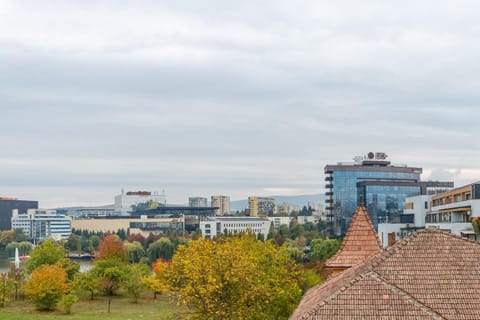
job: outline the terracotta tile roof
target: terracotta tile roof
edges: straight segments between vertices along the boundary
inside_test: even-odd
[[[382,251],[383,249],[373,225],[365,208],[363,205],[359,205],[353,217],[341,247],[338,252],[325,263],[325,266],[329,268],[348,268],[358,264],[366,260],[367,258],[375,255]]]
[[[476,307],[476,299],[480,294],[480,243],[456,236],[448,232],[435,230],[424,230],[407,237],[387,250],[311,289],[306,294],[290,319],[447,319],[479,319],[480,315]]]

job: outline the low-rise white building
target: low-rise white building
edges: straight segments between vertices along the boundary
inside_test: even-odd
[[[114,206],[116,214],[124,215],[128,215],[132,210],[132,206],[142,203],[145,203],[150,201],[166,205],[166,199],[165,194],[159,194],[158,192],[142,191],[131,191],[125,192],[122,188],[121,194],[114,197]]]
[[[428,228],[446,230],[458,235],[473,233],[473,227],[471,223],[472,218],[480,217],[480,182],[472,184],[457,188],[450,191],[433,196],[431,200],[431,211],[427,213],[425,227]]]
[[[57,240],[66,239],[70,236],[72,229],[72,218],[62,213],[59,213],[55,210],[28,209],[26,214],[19,214],[17,210],[13,210],[11,221],[12,229],[22,229],[28,238],[37,242],[50,238]]]
[[[265,238],[267,237],[270,227],[271,222],[267,219],[255,217],[210,217],[206,220],[200,222],[200,229],[204,237],[209,238],[217,237],[218,236],[232,233],[240,233],[250,231],[256,235],[263,234]]]

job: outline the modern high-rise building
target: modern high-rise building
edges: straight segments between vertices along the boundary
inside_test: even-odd
[[[6,230],[10,230],[11,226],[12,210],[16,209],[18,212],[23,214],[27,212],[28,209],[38,209],[38,201],[17,200],[17,198],[5,197],[0,197],[0,231]]]
[[[216,195],[218,196],[211,196],[211,207],[217,208],[215,210],[215,215],[220,216],[229,215],[230,213],[230,197],[228,196]]]
[[[262,197],[250,196],[252,197],[248,197],[248,201],[250,216],[255,216],[264,215],[264,216],[276,214],[277,210],[276,200],[273,198]]]
[[[72,229],[72,218],[56,211],[57,210],[50,210],[28,209],[26,214],[21,214],[15,209],[12,214],[11,223],[12,229],[22,229],[28,238],[37,242],[50,238],[57,240],[66,239],[70,236]]]
[[[189,197],[189,207],[207,207],[207,198],[203,197]]]
[[[420,178],[422,168],[391,164],[391,162],[386,160],[387,154],[380,152],[369,152],[366,156],[353,158],[355,162],[347,163],[339,163],[325,166],[326,196],[326,206],[325,210],[330,222],[330,232],[342,237],[348,227],[356,207],[360,204],[364,204],[375,227],[380,223],[393,221],[397,216],[403,212],[406,197],[425,194],[432,192],[453,187],[453,182],[422,182]]]

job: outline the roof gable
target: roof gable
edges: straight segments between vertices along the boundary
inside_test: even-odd
[[[359,205],[356,210],[341,246],[338,252],[325,263],[325,266],[329,268],[348,268],[363,262],[368,258],[377,254],[383,250],[374,227],[364,206],[363,205]]]

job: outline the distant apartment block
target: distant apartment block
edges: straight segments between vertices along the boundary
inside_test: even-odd
[[[250,196],[252,197],[248,197],[248,201],[249,209],[250,216],[255,216],[255,217],[260,215],[263,216],[273,215],[277,213],[277,209],[276,200],[273,198],[262,197]]]
[[[7,197],[0,197],[0,231],[7,230],[11,229],[11,224],[12,212],[15,208],[21,214],[25,214],[28,209],[38,209],[38,201],[17,200],[17,198]]]
[[[72,229],[72,219],[71,217],[53,210],[28,209],[26,213],[20,213],[15,209],[13,212],[11,220],[11,225],[12,229],[22,229],[29,239],[38,242],[50,238],[57,240],[66,239],[70,236]]]
[[[189,197],[189,207],[207,207],[207,198],[203,197]]]
[[[266,238],[269,231],[271,222],[267,219],[255,217],[210,217],[206,220],[200,222],[200,229],[204,238],[212,238],[227,234],[242,233],[249,231],[256,235],[261,234]]]
[[[121,194],[116,196],[115,197],[114,208],[117,214],[124,215],[129,215],[132,211],[134,206],[141,203],[145,203],[149,201],[159,203],[165,206],[166,200],[165,194],[159,194],[158,192],[142,191],[133,191],[125,192],[122,188]]]
[[[216,209],[215,210],[215,215],[220,216],[229,215],[230,213],[230,197],[228,196],[216,195],[218,196],[211,196],[211,206]]]
[[[287,215],[291,213],[293,211],[297,211],[299,210],[299,206],[290,204],[285,202],[277,206],[277,214],[282,215]]]

